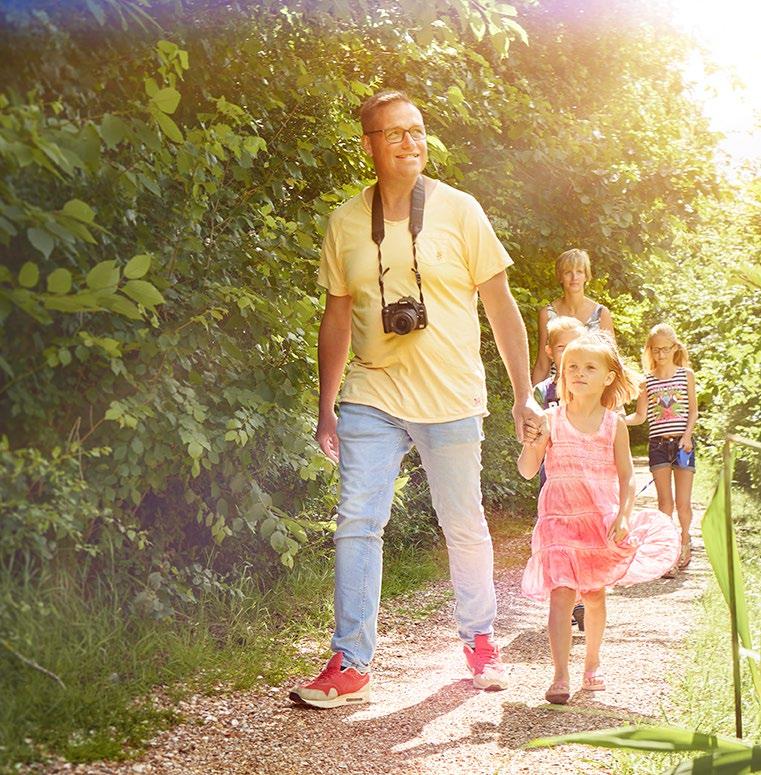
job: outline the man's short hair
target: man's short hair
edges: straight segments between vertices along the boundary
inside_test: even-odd
[[[406,93],[400,90],[388,89],[384,89],[370,97],[362,104],[359,110],[359,118],[364,132],[374,129],[372,123],[375,113],[386,106],[395,102],[405,102],[416,107],[412,101]]]

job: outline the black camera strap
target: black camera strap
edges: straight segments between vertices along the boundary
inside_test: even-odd
[[[415,184],[411,196],[409,223],[409,230],[412,236],[413,270],[419,292],[420,303],[424,303],[421,279],[416,257],[416,239],[422,229],[425,200],[425,185],[424,178],[420,175]],[[376,183],[373,196],[372,207],[372,225],[371,229],[372,237],[378,248],[379,282],[382,306],[386,307],[383,278],[388,269],[384,270],[382,265],[381,244],[385,236],[383,205],[378,182]]]

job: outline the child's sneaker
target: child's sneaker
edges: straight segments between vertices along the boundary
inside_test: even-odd
[[[289,697],[292,701],[320,708],[332,708],[347,704],[361,703],[369,700],[370,678],[369,673],[363,674],[351,667],[341,669],[343,656],[342,652],[336,652],[332,657],[322,672],[312,681],[296,688],[289,693]]]
[[[499,660],[499,649],[492,641],[489,635],[481,634],[475,636],[473,649],[466,644],[463,648],[466,658],[468,668],[473,675],[473,686],[481,689],[503,689],[507,687],[507,681],[506,666]]]

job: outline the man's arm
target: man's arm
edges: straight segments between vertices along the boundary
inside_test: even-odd
[[[334,296],[327,292],[325,310],[321,321],[318,338],[319,408],[318,422],[315,437],[321,449],[328,458],[337,464],[339,456],[339,443],[336,431],[337,420],[334,407],[347,359],[351,340],[351,322],[352,300],[350,296]]]
[[[532,371],[532,383],[535,385],[547,378],[550,372],[551,362],[549,357],[546,352],[545,347],[547,343],[547,326],[548,318],[547,307],[543,306],[538,311],[538,344],[536,361]]]
[[[515,400],[512,412],[515,422],[518,441],[530,443],[543,432],[545,425],[544,413],[533,398],[529,376],[529,361],[527,333],[517,305],[509,289],[506,273],[502,271],[477,287],[500,354],[512,384]]]

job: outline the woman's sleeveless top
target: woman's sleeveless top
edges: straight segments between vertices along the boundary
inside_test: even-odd
[[[646,375],[646,385],[648,401],[647,408],[647,416],[650,439],[662,436],[680,435],[686,431],[688,420],[688,386],[687,373],[685,367],[678,367],[671,379],[658,379],[651,374]]]
[[[603,304],[597,304],[592,313],[584,325],[589,331],[598,330],[600,329],[600,321],[603,308]],[[554,308],[552,303],[547,305],[548,321],[561,316]]]

